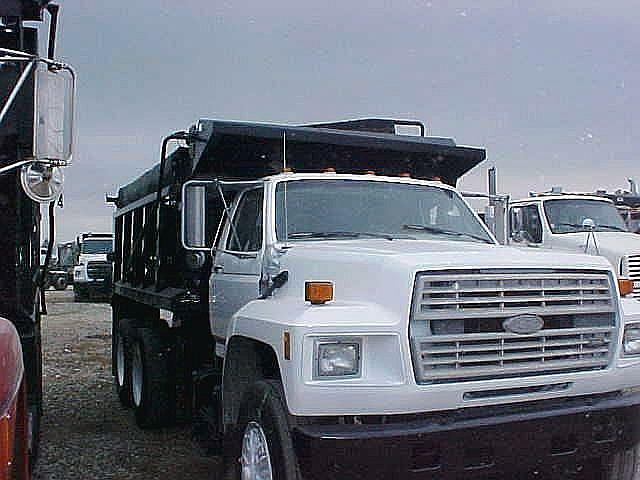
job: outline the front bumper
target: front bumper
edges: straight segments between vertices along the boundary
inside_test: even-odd
[[[521,472],[520,478],[526,478],[526,474],[544,473],[582,464],[590,459],[607,457],[640,441],[640,393],[626,395],[616,394],[537,402],[488,408],[482,407],[431,415],[391,416],[385,424],[303,424],[302,418],[294,430],[294,445],[304,479],[356,479],[360,478],[427,479],[481,478],[513,472]]]
[[[77,295],[88,298],[110,298],[112,294],[112,284],[110,279],[103,280],[91,280],[87,282],[75,280],[73,288]]]

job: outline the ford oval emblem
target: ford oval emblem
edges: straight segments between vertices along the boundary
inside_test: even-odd
[[[507,318],[503,321],[502,325],[505,331],[517,334],[532,334],[541,330],[544,325],[544,321],[540,316],[531,314],[524,314]]]

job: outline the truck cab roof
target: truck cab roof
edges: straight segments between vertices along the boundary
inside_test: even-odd
[[[510,205],[519,205],[535,203],[539,203],[550,200],[586,200],[599,201],[609,203],[613,203],[612,201],[606,198],[594,195],[578,194],[540,194],[527,198],[510,201]]]
[[[337,180],[368,181],[387,182],[413,184],[429,185],[450,190],[456,190],[451,186],[440,181],[428,180],[401,176],[378,175],[373,173],[361,174],[353,174],[330,172],[321,172],[299,173],[292,172],[290,173],[281,173],[265,177],[261,179],[262,181],[276,183],[284,181],[307,180]]]

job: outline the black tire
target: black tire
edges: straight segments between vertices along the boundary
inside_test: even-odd
[[[625,450],[614,455],[608,465],[606,466],[603,478],[605,480],[640,480],[640,475],[639,471],[640,463],[639,459],[640,451],[640,445],[636,445],[635,447]]]
[[[259,424],[266,438],[272,471],[274,480],[300,480],[300,474],[296,457],[294,451],[286,404],[282,387],[279,381],[265,380],[254,383],[244,396],[240,411],[237,425],[228,433],[229,437],[225,442],[224,458],[225,480],[237,480],[241,478],[241,465],[239,460],[241,455],[243,437],[249,424]]]
[[[83,295],[79,293],[79,291],[74,288],[74,302],[79,303],[84,302],[86,299],[87,298]]]
[[[131,332],[134,327],[134,321],[130,319],[120,319],[118,329],[113,331],[112,353],[114,369],[114,384],[117,396],[122,406],[126,408],[132,407],[133,403],[131,385],[131,366],[130,345],[132,340],[131,336]]]
[[[29,356],[30,367],[29,380],[27,384],[28,442],[28,453],[31,469],[33,469],[39,456],[41,433],[41,420],[43,412],[43,399],[42,372],[43,366],[42,347],[40,301],[38,292],[36,298],[37,298],[35,315],[36,321],[33,334],[34,337],[32,350],[28,352]]]
[[[54,286],[55,290],[59,291],[66,290],[67,286],[67,282],[65,278],[61,277],[60,277],[58,278],[57,278],[54,284]]]
[[[30,469],[33,470],[37,461],[39,455],[39,451],[41,434],[41,428],[42,406],[39,404],[33,403],[29,403],[27,407],[28,411],[28,441],[29,459]]]
[[[171,346],[167,340],[167,336],[150,328],[132,328],[132,340],[130,344],[131,366],[131,379],[132,393],[136,422],[140,428],[155,428],[169,426],[175,423],[176,413],[176,391],[173,371]],[[136,396],[136,384],[141,388],[140,392]],[[140,379],[136,381],[136,372],[140,373]]]

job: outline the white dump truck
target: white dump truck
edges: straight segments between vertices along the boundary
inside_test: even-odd
[[[604,256],[611,263],[618,277],[629,280],[623,288],[632,290],[631,295],[640,298],[640,236],[629,231],[623,219],[619,214],[612,200],[597,195],[575,194],[565,194],[558,190],[543,194],[532,194],[529,198],[513,201],[509,205],[510,219],[509,224],[511,245]]]
[[[113,251],[113,233],[83,233],[77,238],[78,252],[78,261],[73,270],[73,277],[74,300],[78,302],[94,299],[109,299],[112,291],[112,264],[110,256]]]
[[[300,127],[202,120],[187,132],[179,132],[164,139],[160,164],[109,198],[116,204],[113,315],[113,371],[120,402],[133,408],[140,427],[157,427],[190,416],[204,420],[211,440],[222,448],[228,478],[256,479],[437,478],[525,478],[529,475],[592,473],[611,480],[635,480],[640,432],[640,303],[620,296],[616,270],[603,257],[534,251],[500,246],[455,188],[456,179],[485,158],[485,150],[458,146],[451,140],[393,134],[400,121],[365,120]],[[177,140],[179,148],[166,157],[167,144]]]

